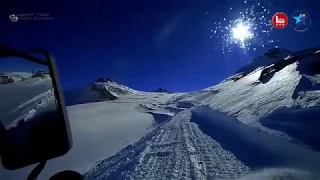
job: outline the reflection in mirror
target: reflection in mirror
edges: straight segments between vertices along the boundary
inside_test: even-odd
[[[58,114],[52,81],[48,66],[40,64],[27,60],[16,57],[0,58],[0,113],[0,119],[8,133],[9,138],[13,146],[18,147],[25,148],[30,145],[30,132],[37,123],[43,124],[37,121],[46,121],[47,119],[40,118],[50,115]]]

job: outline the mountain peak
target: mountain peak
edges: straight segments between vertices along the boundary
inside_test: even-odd
[[[116,82],[114,80],[110,78],[105,78],[101,77],[97,79],[96,82]]]
[[[292,54],[294,53],[286,49],[280,48],[272,48],[268,50],[264,55],[264,56],[273,58],[282,59],[286,58],[287,57]]]
[[[168,93],[172,93],[166,89],[167,88],[161,87],[151,92],[157,92]]]

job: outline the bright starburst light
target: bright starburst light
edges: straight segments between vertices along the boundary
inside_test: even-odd
[[[243,53],[247,53],[249,51],[256,51],[260,48],[265,48],[271,44],[274,48],[279,41],[274,39],[272,35],[273,30],[273,26],[271,24],[272,14],[270,9],[271,5],[269,1],[259,0],[255,1],[250,1],[251,5],[248,1],[244,1],[244,6],[243,10],[238,11],[234,8],[230,7],[228,10],[228,17],[224,17],[221,21],[214,22],[210,37],[215,40],[215,49],[220,50],[224,53],[230,53],[236,48],[241,49]]]
[[[244,45],[244,41],[252,38],[253,36],[253,35],[249,30],[250,26],[242,24],[243,23],[240,23],[235,26],[237,27],[232,28],[232,35],[233,35],[232,37],[237,40],[240,41],[241,45]]]

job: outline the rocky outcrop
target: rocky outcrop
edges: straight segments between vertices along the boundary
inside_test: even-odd
[[[162,88],[159,88],[151,92],[155,92],[166,93],[172,93],[165,88],[161,87]]]
[[[115,81],[110,78],[105,78],[101,77],[97,79],[96,82],[113,82]]]
[[[264,54],[264,56],[278,59],[283,59],[287,57],[292,54],[294,53],[290,51],[285,49],[279,48],[273,48],[269,50]]]

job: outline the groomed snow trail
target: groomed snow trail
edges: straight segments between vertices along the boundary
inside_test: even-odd
[[[85,174],[85,179],[137,179],[142,180],[165,179],[206,179],[229,178],[235,178],[248,173],[250,169],[240,161],[230,152],[222,148],[219,143],[202,133],[195,123],[190,122],[191,114],[190,110],[185,110],[175,115],[171,120],[140,140],[139,142],[132,146],[126,148],[112,157],[108,159],[100,161],[92,170]]]

